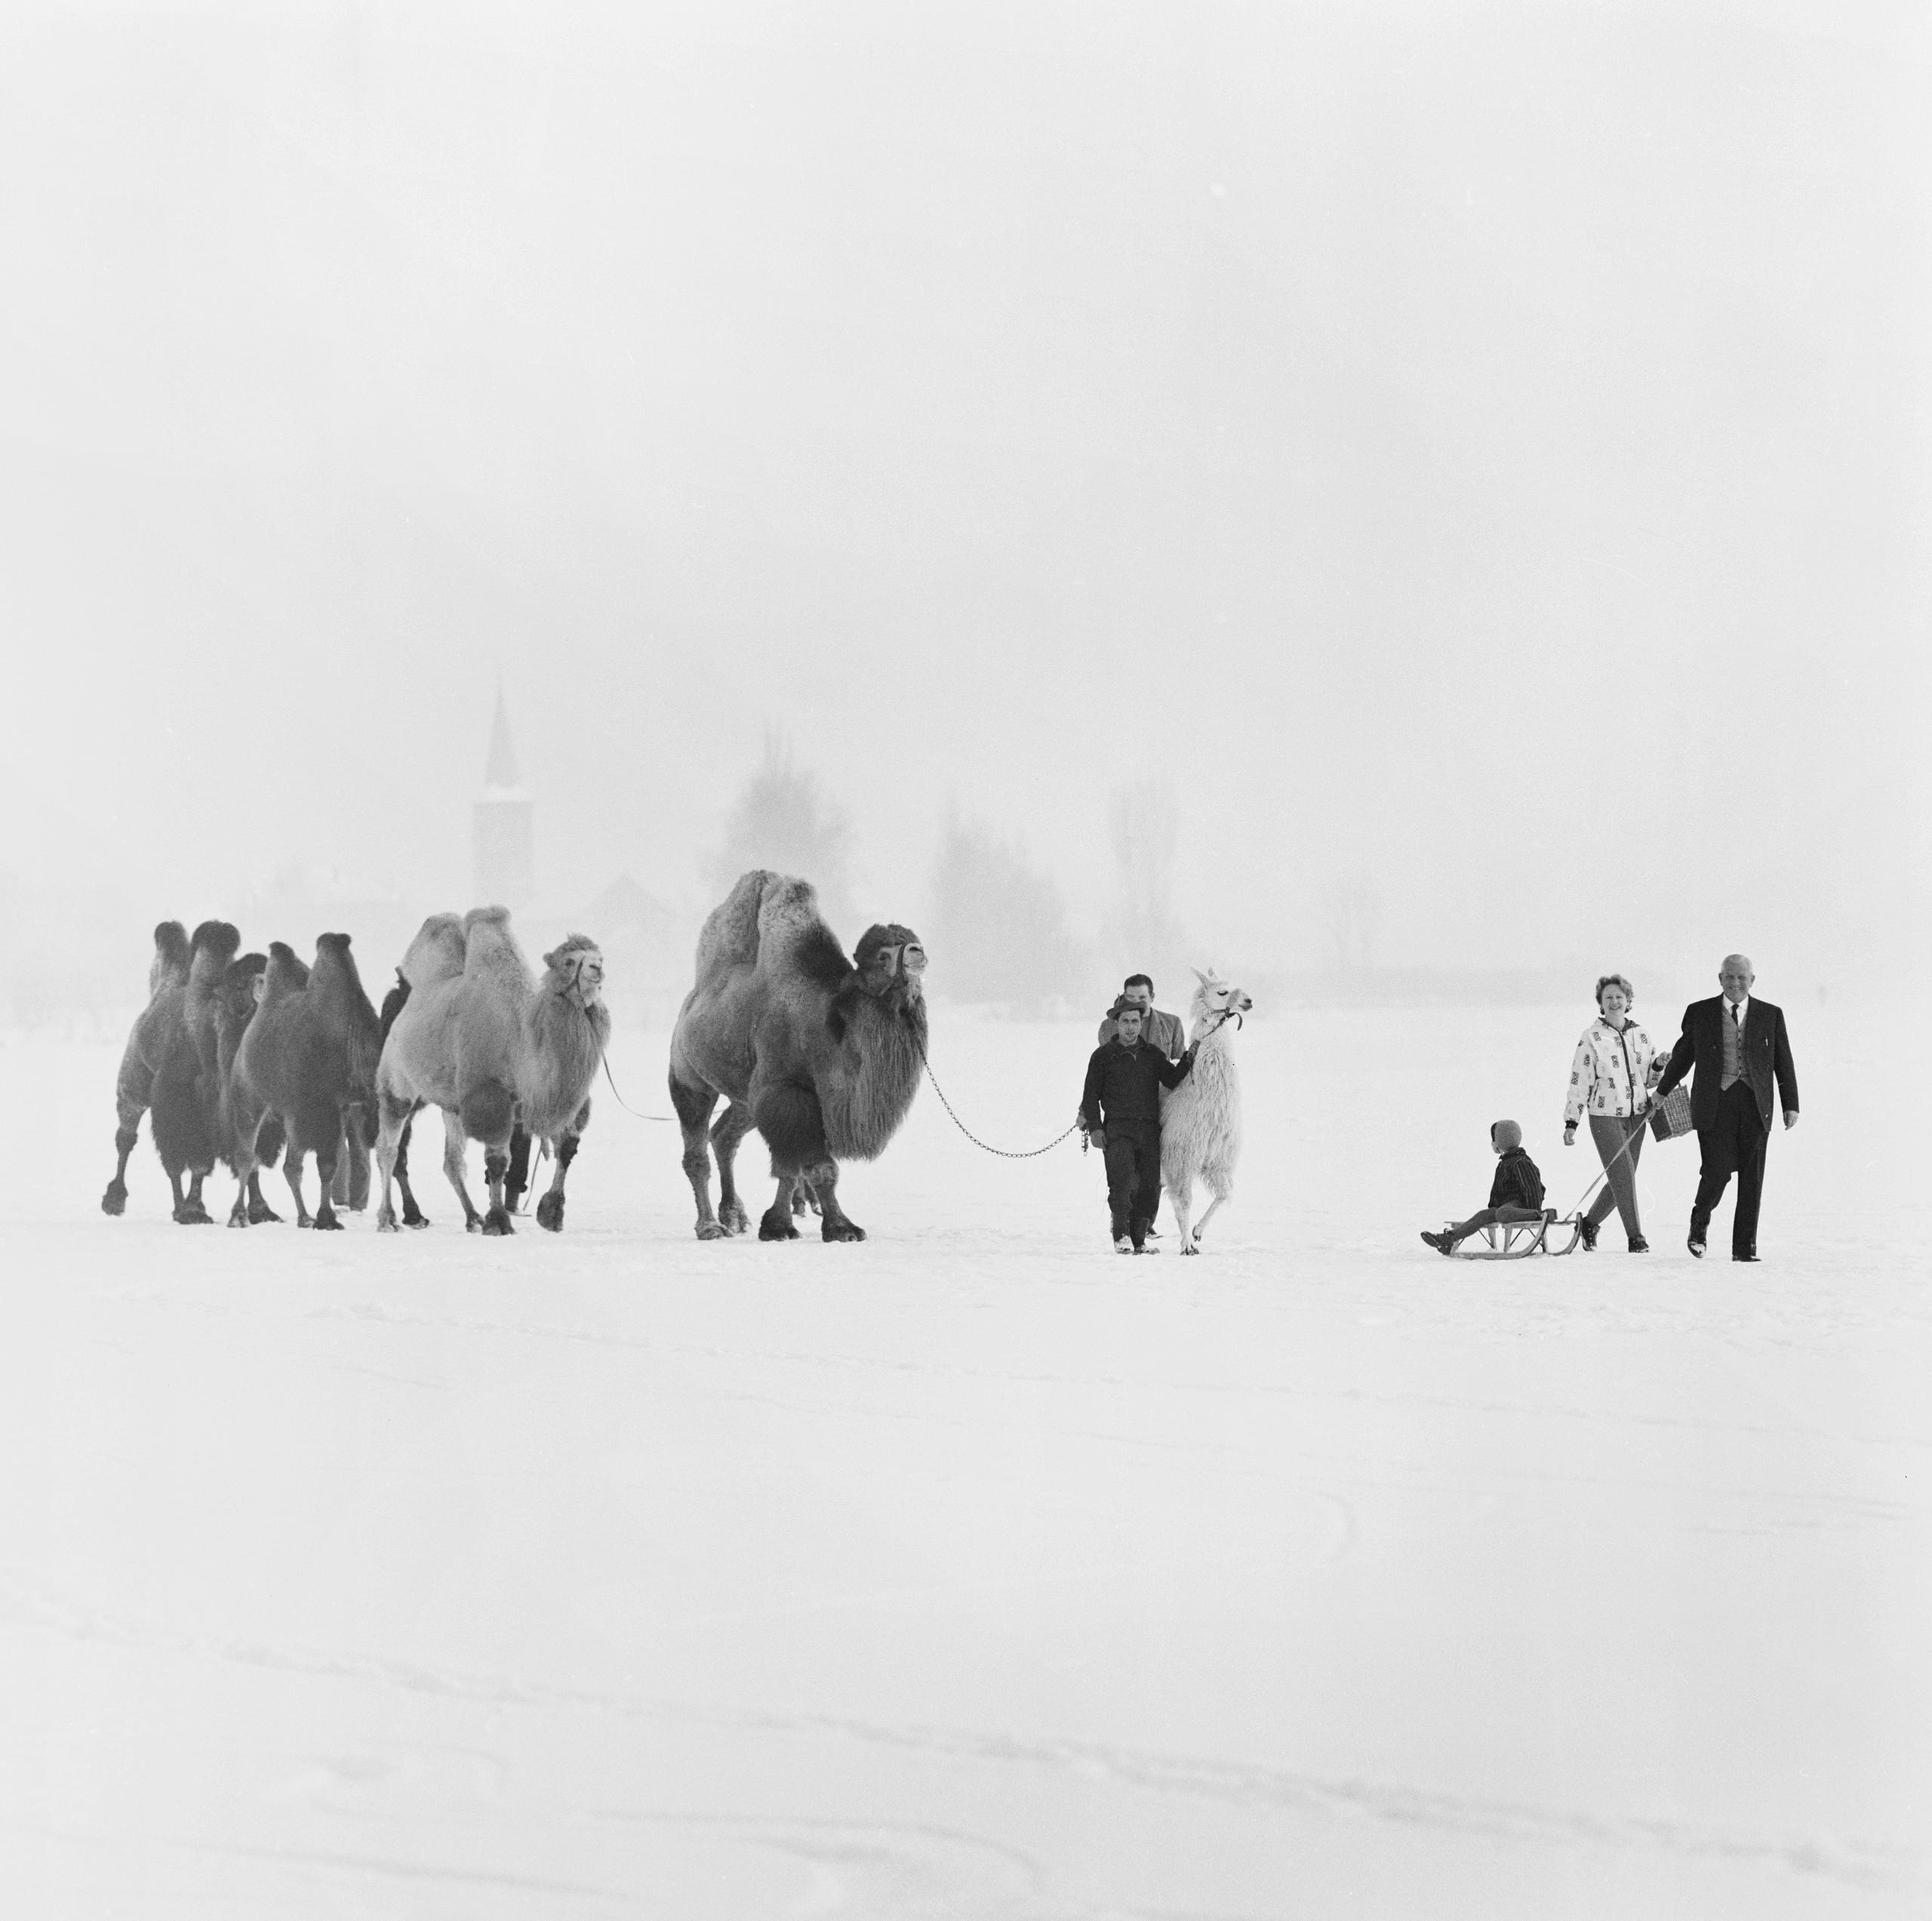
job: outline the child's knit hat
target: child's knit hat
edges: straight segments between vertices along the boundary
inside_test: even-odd
[[[1501,1151],[1520,1147],[1522,1143],[1522,1133],[1520,1126],[1513,1120],[1502,1120],[1493,1123],[1491,1135],[1494,1143]]]

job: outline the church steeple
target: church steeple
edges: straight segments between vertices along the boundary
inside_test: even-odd
[[[473,804],[473,844],[476,905],[528,905],[534,895],[534,798],[519,785],[518,769],[511,739],[506,699],[500,682],[486,763],[483,791]]]
[[[503,692],[500,682],[485,776],[485,788],[515,789],[518,785],[518,769],[510,735]]]

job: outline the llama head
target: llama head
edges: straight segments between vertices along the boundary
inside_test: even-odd
[[[1198,985],[1192,999],[1191,1010],[1197,1033],[1205,1023],[1211,1029],[1233,1016],[1237,1021],[1254,1007],[1253,999],[1244,990],[1227,982],[1219,975],[1218,970],[1211,966],[1206,973],[1194,970]]]

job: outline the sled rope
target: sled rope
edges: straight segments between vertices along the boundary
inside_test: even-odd
[[[1021,1151],[1001,1149],[983,1141],[971,1132],[959,1118],[934,1074],[924,1050],[922,1045],[918,1048],[925,1072],[943,1108],[959,1130],[974,1145],[998,1157],[1019,1160],[1037,1157],[1053,1150],[1081,1128],[1078,1120],[1044,1147]]]
[[[1600,1185],[1607,1179],[1611,1170],[1641,1138],[1647,1124],[1645,1115],[1639,1114],[1632,1117],[1644,1123],[1628,1132],[1623,1145],[1586,1188],[1566,1219],[1580,1217],[1584,1208]]]

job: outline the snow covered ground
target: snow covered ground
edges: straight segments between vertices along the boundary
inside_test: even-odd
[[[1932,1913],[1932,1566],[1923,1075],[1865,1016],[1788,1004],[1806,1117],[1772,1144],[1760,1266],[1691,1262],[1683,1247],[1695,1143],[1649,1144],[1641,1179],[1656,1249],[1507,1265],[1447,1263],[1415,1237],[1487,1194],[1486,1123],[1513,1114],[1564,1207],[1595,1164],[1558,1143],[1563,1074],[1586,1009],[1268,1014],[1240,1037],[1250,1128],[1243,1185],[1204,1259],[1119,1260],[1106,1249],[1098,1157],[995,1162],[956,1134],[928,1090],[888,1157],[844,1184],[866,1245],[697,1243],[674,1131],[599,1104],[560,1237],[466,1238],[432,1170],[421,1235],[176,1228],[144,1130],[125,1219],[103,1219],[116,1048],[14,1035],[0,1047],[6,1187],[0,1217],[0,1912],[11,1917],[758,1917],[1846,1916]],[[934,1062],[968,1123],[1004,1145],[1035,1145],[1069,1119],[1089,1033],[940,1012]],[[632,1105],[662,1111],[663,1037],[619,1029],[612,1065]]]

